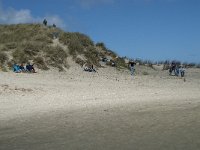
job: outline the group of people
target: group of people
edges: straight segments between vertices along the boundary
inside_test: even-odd
[[[171,76],[173,72],[175,76],[179,76],[179,74],[182,78],[183,77],[185,76],[185,68],[181,65],[179,65],[174,62],[173,61],[169,69],[169,73]]]
[[[46,19],[44,19],[43,22],[44,26],[47,26],[47,22],[48,23]],[[55,28],[56,28],[56,25],[55,24],[51,25]]]
[[[57,39],[59,35],[60,34],[56,31],[52,33],[54,39]],[[47,22],[48,23],[46,19],[43,20],[43,25],[46,26],[47,26]],[[56,28],[56,24],[55,25],[54,22],[52,26],[54,30]]]
[[[172,62],[171,67],[170,65],[169,72],[171,76],[173,72],[175,76],[179,76],[184,77],[185,75],[185,68],[181,65],[179,65],[174,62]],[[136,62],[133,61],[129,61],[129,66],[131,74],[131,76],[134,76]]]
[[[23,63],[20,65],[19,65],[15,63],[13,66],[13,72],[17,73],[26,72],[32,73],[36,73],[34,66],[34,64],[27,63],[27,64],[25,67]],[[169,69],[169,73],[171,76],[173,72],[175,76],[179,76],[184,77],[185,75],[185,68],[181,65],[177,65],[177,64],[172,62],[172,63]],[[96,72],[96,71],[93,65],[84,64],[83,66],[83,70],[89,72]],[[136,62],[132,61],[129,61],[129,69],[130,67],[131,76],[134,76]]]
[[[18,73],[23,73],[21,72],[26,73],[24,72],[31,73],[36,73],[36,72],[34,68],[34,64],[30,65],[32,64],[28,63],[27,64],[25,67],[23,63],[20,65],[19,65],[15,63],[13,66],[13,72]]]
[[[93,65],[84,64],[83,66],[83,70],[89,72],[96,72],[96,71]]]

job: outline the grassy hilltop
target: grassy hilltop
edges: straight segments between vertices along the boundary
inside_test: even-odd
[[[96,66],[96,67],[100,67],[101,59],[104,58],[108,58],[114,62],[117,67],[121,68],[126,67],[125,61],[112,51],[108,50],[103,43],[94,43],[88,36],[81,33],[75,32],[65,32],[58,28],[48,27],[38,24],[20,24],[16,25],[0,25],[0,68],[7,69],[11,67],[13,63],[23,63],[32,62],[36,64],[38,68],[45,70],[49,69],[51,67],[57,68],[61,71],[70,67],[68,63],[69,57],[75,62],[81,65],[85,63],[92,64]],[[58,38],[56,39],[53,38],[53,33],[58,33]],[[111,65],[109,62],[105,65]]]

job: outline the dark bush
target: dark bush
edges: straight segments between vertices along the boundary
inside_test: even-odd
[[[114,51],[110,50],[108,50],[107,49],[106,54],[114,58],[118,56],[117,55]]]
[[[81,66],[82,67],[86,62],[80,58],[76,58],[75,62]]]
[[[94,44],[92,40],[86,35],[78,32],[77,32],[75,33],[74,33],[77,37],[83,47],[94,46]]]
[[[64,44],[67,45],[69,44],[72,36],[72,34],[68,32],[64,33],[61,33],[60,38],[59,36],[59,41]]]
[[[6,46],[2,46],[0,49],[0,51],[9,51],[9,50]]]
[[[187,66],[187,67],[192,68],[196,66],[196,64],[194,63],[189,63]]]
[[[11,69],[14,63],[15,63],[12,59],[11,61],[8,61],[7,64],[10,69]]]
[[[69,50],[69,54],[73,56],[73,58],[76,58],[77,54],[78,52],[78,54],[82,54],[84,50],[84,48],[78,40],[72,39],[74,40],[71,40],[68,46]]]
[[[99,67],[100,66],[99,62],[100,60],[98,56],[99,54],[97,50],[92,46],[91,46],[89,47],[88,47],[84,53],[86,58],[87,58],[87,63],[95,65]]]
[[[145,71],[141,73],[143,74],[141,75],[149,75],[149,73]]]
[[[32,41],[41,42],[42,41],[44,43],[48,44],[52,43],[52,39],[46,34],[37,34],[39,35],[35,35],[32,39]]]
[[[101,48],[106,51],[107,51],[107,49],[104,43],[103,42],[99,42],[95,44],[97,45],[96,46]]]
[[[30,57],[28,57],[24,51],[20,49],[15,50],[12,54],[13,58],[13,60],[17,63],[24,63],[28,62],[29,59],[30,61]]]
[[[73,33],[65,32],[67,33],[62,33],[60,36],[59,40],[63,43],[67,45],[74,41],[79,42],[79,44],[83,47],[94,46],[94,44],[92,40],[86,35],[82,34],[78,32]]]
[[[55,67],[58,67],[60,65],[64,65],[68,62],[66,61],[67,57],[67,53],[63,50],[63,48],[58,46],[56,47],[48,47],[46,50],[46,57],[50,59],[49,60],[47,63]]]
[[[200,64],[198,64],[197,63],[196,68],[200,68]]]
[[[31,42],[24,42],[26,43],[23,43],[20,45],[20,49],[22,49],[26,55],[32,57],[37,55],[39,51],[40,52],[42,50],[44,45],[40,44],[41,43]]]
[[[120,57],[119,56],[116,60],[116,64],[117,68],[128,68],[127,64],[126,64],[124,59]]]
[[[14,42],[10,43],[5,44],[7,49],[14,49],[18,47],[18,44]]]
[[[8,57],[6,53],[2,52],[0,52],[0,63],[1,67],[7,60],[8,62]]]
[[[34,63],[35,64],[36,64],[38,68],[44,70],[48,70],[49,69],[46,64],[43,58],[44,57],[36,57],[36,59],[35,57],[33,61]]]

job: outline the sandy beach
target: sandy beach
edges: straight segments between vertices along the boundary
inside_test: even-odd
[[[200,150],[200,131],[199,127],[200,123],[200,69],[187,69],[185,80],[179,77],[169,76],[167,71],[149,71],[149,75],[145,75],[137,74],[133,79],[128,71],[118,71],[113,68],[107,68],[99,69],[97,73],[93,73],[83,72],[79,67],[74,67],[65,72],[49,71],[38,71],[38,73],[32,74],[21,73],[15,74],[12,72],[0,72],[0,150],[101,150]]]

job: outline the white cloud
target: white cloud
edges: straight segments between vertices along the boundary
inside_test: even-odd
[[[7,11],[1,10],[0,17],[0,23],[6,23],[10,24],[23,23],[31,22],[35,19],[31,16],[30,10],[21,10],[17,11],[13,9],[9,8],[11,9],[5,10]]]
[[[54,23],[59,27],[64,28],[66,28],[66,26],[61,18],[57,15],[47,15],[43,17],[34,17],[29,9],[26,9],[16,10],[12,8],[4,9],[0,6],[0,24],[11,24],[28,23],[41,23],[45,17],[48,21],[48,24],[51,25]]]

